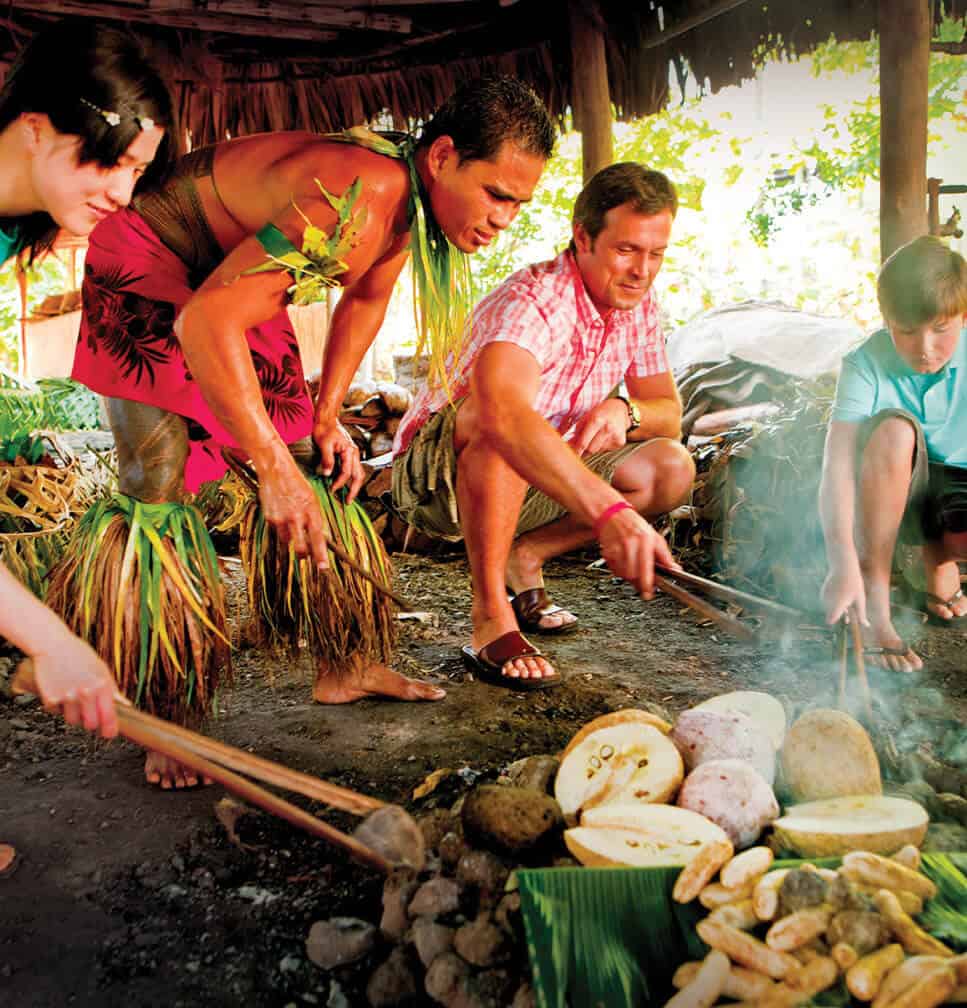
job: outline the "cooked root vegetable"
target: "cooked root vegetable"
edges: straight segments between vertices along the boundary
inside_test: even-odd
[[[839,710],[818,709],[804,713],[788,730],[780,752],[784,784],[797,801],[812,801],[818,799],[883,793],[878,759],[869,736],[856,720]]]
[[[932,1008],[945,1002],[957,987],[954,971],[946,966],[934,968],[886,1006],[886,1008]]]
[[[702,906],[709,910],[713,910],[718,907],[752,898],[754,886],[750,885],[741,889],[729,889],[716,881],[705,886],[699,894],[698,899]]]
[[[771,789],[775,775],[775,750],[769,737],[746,715],[732,711],[720,712],[695,708],[682,713],[673,727],[671,737],[681,752],[686,766],[689,771],[702,764],[715,760],[738,759],[749,763],[762,777]]]
[[[753,891],[753,909],[760,921],[768,921],[773,920],[777,913],[779,900],[778,891],[784,879],[791,869],[779,869],[767,873],[757,883]]]
[[[684,774],[682,759],[677,749],[657,727],[637,721],[629,721],[598,729],[589,733],[563,757],[555,781],[555,796],[568,823],[573,823],[583,809],[615,802],[661,803],[670,800],[678,790]]]
[[[861,1000],[873,1001],[887,973],[899,965],[905,958],[903,946],[893,943],[859,959],[846,973],[846,985],[851,994]]]
[[[856,949],[852,946],[844,942],[840,942],[833,945],[831,951],[831,956],[841,971],[845,972],[858,961],[859,955]]]
[[[759,972],[732,964],[729,974],[722,991],[722,996],[738,1000],[761,1000],[776,986],[775,982]],[[701,962],[691,962],[681,965],[673,977],[673,985],[679,990],[692,980],[700,967]]]
[[[700,938],[710,947],[719,949],[733,961],[738,964],[780,980],[800,965],[795,958],[785,953],[770,949],[766,944],[738,929],[718,922],[706,919],[697,923],[696,930]]]
[[[791,1008],[808,1003],[815,995],[835,983],[838,973],[835,963],[828,957],[818,957],[800,968],[799,972],[782,983],[775,985],[772,991],[760,1000],[753,1002],[756,1008]]]
[[[722,866],[732,857],[733,847],[729,840],[715,839],[703,845],[693,859],[684,867],[676,880],[673,888],[672,897],[676,902],[683,903],[691,902],[718,872]]]
[[[919,872],[885,857],[865,851],[852,851],[843,857],[843,873],[848,878],[855,879],[865,884],[892,890],[907,890],[925,899],[933,898],[937,893],[937,886],[928,878]]]
[[[945,960],[939,957],[929,956],[913,956],[905,960],[886,974],[877,994],[873,1001],[873,1008],[885,1008],[901,994],[910,988],[928,973],[939,966],[944,966]]]
[[[955,989],[947,998],[945,1003],[954,1004],[967,1004],[967,984],[960,983]]]
[[[782,703],[769,694],[757,691],[735,691],[711,698],[697,705],[693,710],[708,710],[718,713],[737,712],[745,715],[769,738],[777,751],[782,745],[786,730],[786,715]]]
[[[728,888],[740,888],[752,884],[770,868],[774,859],[774,855],[771,849],[764,846],[760,846],[746,850],[736,855],[727,863],[723,867],[720,874],[720,883]]]
[[[765,941],[768,946],[779,951],[792,951],[805,945],[824,934],[830,921],[831,911],[823,908],[811,908],[797,911],[781,918],[773,923],[766,934]]]
[[[689,983],[678,991],[666,1004],[666,1008],[711,1008],[719,998],[722,993],[729,975],[730,965],[728,958],[720,951],[713,949],[708,954]]]
[[[838,912],[831,919],[828,931],[828,939],[832,945],[843,943],[850,945],[862,957],[889,943],[891,936],[891,930],[887,921],[881,914],[876,912],[847,910]]]
[[[881,889],[874,898],[877,908],[886,920],[893,934],[909,954],[914,955],[924,954],[951,958],[955,955],[952,950],[924,930],[907,914],[903,911],[895,894],[886,889]]]
[[[706,816],[724,829],[737,849],[745,848],[756,841],[764,828],[779,816],[779,807],[771,787],[758,771],[746,761],[737,759],[721,759],[704,762],[691,771],[685,779],[678,797],[678,805]]]
[[[590,866],[682,866],[688,864],[697,854],[704,843],[711,841],[729,842],[726,835],[719,827],[695,813],[672,806],[631,803],[605,805],[588,811],[582,818],[583,826],[564,831],[564,839],[571,853],[583,864]]]
[[[928,817],[924,809],[914,802],[900,798],[862,795],[810,802],[790,807],[774,824],[777,843],[803,857],[840,856],[856,850],[887,853],[907,843],[919,844],[927,833]]]
[[[708,919],[719,921],[745,931],[751,930],[761,923],[754,912],[751,899],[729,904],[718,907],[709,914]]]
[[[914,871],[919,870],[922,859],[920,849],[916,846],[912,844],[907,844],[895,853],[891,855],[891,859]]]
[[[816,938],[805,945],[792,950],[791,953],[797,960],[801,964],[805,965],[817,958],[823,957],[830,958],[830,948],[821,938]]]
[[[778,892],[779,902],[778,916],[822,905],[827,899],[829,885],[824,877],[811,865],[805,865],[790,871],[781,882]]]
[[[962,953],[949,960],[948,965],[955,970],[959,984],[967,984],[967,953]]]

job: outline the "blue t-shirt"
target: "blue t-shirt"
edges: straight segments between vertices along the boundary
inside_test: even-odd
[[[19,252],[23,245],[23,238],[19,227],[15,226],[8,231],[0,229],[0,266]]]
[[[956,349],[950,360],[938,373],[922,374],[911,369],[897,352],[888,330],[881,329],[843,359],[832,416],[835,421],[860,422],[885,409],[899,408],[913,415],[922,425],[930,461],[967,468],[967,329],[962,329]]]

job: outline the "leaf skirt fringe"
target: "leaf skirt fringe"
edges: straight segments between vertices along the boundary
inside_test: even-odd
[[[198,510],[181,504],[147,504],[119,493],[96,503],[80,521],[62,562],[50,573],[47,602],[77,635],[88,641],[113,670],[121,691],[140,707],[160,717],[184,723],[198,723],[211,713],[216,689],[230,674],[230,649],[224,598],[215,552]]]
[[[232,516],[216,527],[219,532],[230,531],[237,523],[240,533],[240,551],[258,643],[291,651],[304,646],[336,675],[347,673],[358,661],[386,663],[391,660],[396,640],[396,623],[392,604],[357,573],[330,553],[330,570],[320,572],[309,559],[299,559],[289,544],[281,543],[263,514],[256,497],[250,491],[245,507],[238,512],[239,483],[232,483]],[[313,476],[309,478],[320,504],[326,531],[354,560],[387,585],[391,576],[391,562],[364,509],[356,501],[346,505],[342,494],[332,494],[327,480]]]

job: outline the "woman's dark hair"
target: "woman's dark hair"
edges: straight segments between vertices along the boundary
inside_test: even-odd
[[[461,160],[488,160],[495,158],[503,141],[511,141],[527,154],[535,155],[546,161],[553,152],[555,132],[545,105],[531,88],[514,77],[492,75],[469,81],[458,88],[425,125],[418,142],[418,147],[430,146],[439,136],[450,136]]]
[[[58,133],[80,136],[82,143],[78,156],[80,164],[95,162],[106,168],[114,167],[141,130],[141,119],[149,119],[165,133],[155,159],[138,182],[138,191],[159,183],[168,172],[179,150],[173,107],[168,88],[138,41],[125,32],[88,21],[63,21],[41,32],[32,40],[9,71],[0,94],[0,132],[25,113],[45,113]],[[31,259],[51,246],[59,227],[46,212],[38,212],[25,217],[3,219],[0,226],[19,226]]]

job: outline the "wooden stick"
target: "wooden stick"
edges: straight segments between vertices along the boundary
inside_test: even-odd
[[[848,627],[844,616],[836,625],[834,640],[834,659],[838,659],[839,671],[838,705],[840,709],[845,708],[846,704],[848,660]]]
[[[713,606],[704,600],[699,598],[660,574],[655,573],[655,584],[662,591],[694,610],[705,618],[711,620],[723,629],[737,637],[747,640],[755,639],[756,635],[754,630]]]
[[[701,577],[690,573],[656,564],[655,569],[661,572],[665,577],[672,578],[712,596],[747,607],[754,607],[789,619],[802,620],[806,618],[806,614],[798,610]]]
[[[323,537],[329,550],[343,563],[352,569],[381,593],[392,601],[404,612],[414,611],[415,607],[394,592],[370,572],[360,565],[338,544],[323,531]],[[254,470],[245,463],[223,448],[222,455],[226,462],[254,493],[258,494],[258,478]]]
[[[865,667],[864,651],[861,631],[858,617],[854,611],[850,620],[854,653],[855,670],[860,682],[868,724],[872,724],[873,718],[872,697]]]
[[[253,805],[281,818],[313,835],[345,850],[355,859],[388,874],[392,869],[392,864],[380,854],[334,827],[222,766],[199,756],[196,752],[174,740],[169,734],[129,716],[131,711],[120,704],[118,712],[123,735],[148,750],[160,752],[179,763],[216,782]]]
[[[169,738],[200,756],[218,763],[230,769],[262,781],[325,803],[343,811],[362,816],[385,806],[385,802],[327,782],[163,720],[118,702],[116,708],[122,726],[141,725]]]

